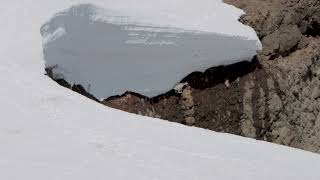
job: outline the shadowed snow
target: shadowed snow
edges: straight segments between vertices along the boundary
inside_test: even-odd
[[[69,82],[83,85],[92,94],[98,98],[105,98],[114,95],[121,94],[128,90],[142,94],[151,97],[164,93],[170,89],[183,78],[193,71],[202,71],[212,66],[225,65],[245,60],[250,60],[256,53],[259,48],[259,41],[255,40],[251,40],[247,37],[223,35],[222,34],[192,30],[187,30],[169,27],[148,26],[139,24],[131,24],[134,18],[119,15],[119,13],[107,10],[102,10],[90,5],[79,5],[72,8],[57,15],[42,27],[42,33],[44,40],[44,56],[47,67],[58,66],[52,71],[57,75],[62,76]],[[107,16],[97,21],[97,12],[106,12]]]

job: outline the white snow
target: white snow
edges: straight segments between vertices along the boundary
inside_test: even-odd
[[[50,1],[36,0],[2,0],[0,8],[0,85],[0,180],[86,180],[90,179],[99,180],[123,180],[127,179],[136,180],[179,180],[210,180],[214,179],[223,180],[241,179],[246,180],[299,180],[303,179],[314,180],[319,180],[320,155],[230,135],[217,133],[145,117],[129,114],[105,107],[59,86],[44,75],[44,62],[42,56],[42,38],[39,32],[44,22],[57,12],[83,1],[61,0]],[[96,4],[102,6],[104,1],[92,0]]]
[[[186,4],[184,0],[169,1],[165,0],[132,1],[122,0],[116,2],[108,0],[101,6],[86,4],[77,5],[58,13],[45,24],[41,29],[44,45],[44,57],[47,67],[55,66],[54,74],[65,79],[69,82],[83,85],[92,94],[100,99],[123,93],[128,90],[152,97],[164,93],[172,88],[187,75],[195,71],[203,71],[213,66],[226,65],[245,60],[250,61],[257,51],[261,49],[261,44],[253,29],[238,22],[239,17],[243,12],[218,0],[204,0],[200,3],[194,0]]]

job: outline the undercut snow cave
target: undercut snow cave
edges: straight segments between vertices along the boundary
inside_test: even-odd
[[[228,8],[229,12],[222,16],[220,11],[211,18],[198,16],[204,19],[184,20],[188,13],[169,16],[165,16],[160,12],[145,12],[141,10],[131,11],[125,11],[121,8],[111,9],[104,9],[88,4],[77,5],[57,14],[41,27],[41,33],[43,37],[44,55],[48,75],[54,79],[62,79],[71,84],[77,84],[83,86],[86,91],[98,99],[105,99],[111,96],[118,95],[128,91],[135,92],[148,97],[153,97],[168,91],[189,74],[195,71],[202,71],[215,66],[232,64],[240,61],[249,60],[261,49],[261,45],[253,29],[238,22],[238,18],[242,13],[242,11],[221,2],[223,8]],[[205,24],[212,20],[212,24]],[[239,28],[233,32],[232,28]],[[220,15],[219,21],[215,20]],[[199,25],[194,26],[195,22]]]

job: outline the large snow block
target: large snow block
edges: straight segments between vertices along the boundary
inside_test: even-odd
[[[177,1],[171,5],[158,3],[155,5],[156,1],[150,0],[141,6],[133,5],[130,9],[126,3],[116,3],[108,9],[104,9],[88,4],[75,6],[55,15],[52,19],[42,26],[41,31],[43,37],[44,53],[44,58],[46,62],[46,67],[53,67],[53,74],[65,79],[70,83],[82,84],[89,92],[98,98],[104,98],[129,91],[133,91],[149,97],[156,96],[169,90],[184,77],[195,71],[203,71],[212,66],[226,65],[245,60],[250,60],[262,47],[253,29],[238,22],[238,17],[244,13],[242,11],[219,1],[210,0],[212,3],[194,5],[188,2]]]

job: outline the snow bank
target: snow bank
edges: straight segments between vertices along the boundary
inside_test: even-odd
[[[319,180],[320,155],[310,153],[285,147],[229,135],[184,126],[155,119],[129,114],[108,108],[59,86],[43,74],[42,45],[39,30],[44,21],[54,14],[78,2],[62,0],[49,1],[37,0],[30,1],[12,0],[2,0],[0,8],[0,33],[1,37],[0,46],[0,125],[0,180],[36,180],[40,179],[53,180],[86,180],[90,179],[99,180],[143,180],[160,179],[167,180],[190,179],[213,180],[211,179],[228,180],[240,179],[249,180],[299,180],[303,179],[314,180]],[[99,0],[91,1],[100,4]],[[59,31],[55,35],[64,34]]]
[[[120,1],[106,9],[88,4],[78,5],[59,13],[43,26],[41,31],[44,39],[44,56],[47,67],[58,66],[52,71],[60,77],[62,76],[70,83],[82,84],[92,94],[98,98],[106,98],[110,96],[121,94],[128,90],[152,97],[170,90],[173,86],[190,73],[196,71],[202,71],[213,66],[226,65],[245,60],[250,60],[262,46],[253,29],[239,23],[238,19],[242,11],[218,1],[190,2],[186,3],[179,0],[173,2],[157,0],[133,4],[128,8],[128,1]]]

